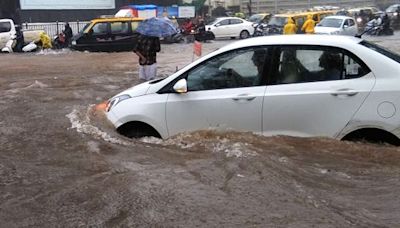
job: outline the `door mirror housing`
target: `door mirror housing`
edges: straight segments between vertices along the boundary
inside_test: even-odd
[[[344,25],[343,28],[345,29],[349,27],[348,25]]]
[[[187,93],[187,83],[186,79],[181,79],[177,81],[173,87],[173,90],[176,92],[181,94],[182,93]]]

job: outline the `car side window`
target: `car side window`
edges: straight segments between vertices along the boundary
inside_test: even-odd
[[[349,28],[350,27],[355,25],[355,24],[354,20],[350,19],[348,19]]]
[[[3,32],[9,32],[11,29],[11,23],[9,22],[0,22],[0,30],[1,34]]]
[[[238,24],[243,23],[241,20],[237,19],[230,19],[230,24]]]
[[[227,19],[225,20],[223,20],[218,23],[220,25],[228,25],[229,24],[229,20]]]
[[[136,31],[136,30],[140,23],[139,21],[131,21],[131,27],[132,31]]]
[[[129,27],[128,22],[112,22],[111,25],[111,33],[114,34],[127,34],[129,31]]]
[[[299,47],[291,46],[289,47],[282,47],[280,50],[277,84],[283,84],[298,83],[322,81],[327,81],[349,79],[361,77],[367,74],[369,70],[361,60],[347,51],[336,48],[310,47]]]
[[[346,54],[345,52],[344,57],[344,79],[349,79],[362,77],[370,72],[369,68],[358,58],[348,53]]]
[[[188,73],[186,79],[187,79],[188,91],[198,91],[205,90],[224,89],[235,88],[255,86],[259,86],[263,84],[263,80],[265,68],[268,64],[266,64],[269,60],[270,53],[268,47],[258,47],[256,48],[252,48],[237,50],[222,54],[204,62]]]
[[[343,25],[345,26],[349,26],[349,21],[350,20],[346,19]]]
[[[107,23],[98,23],[94,25],[92,29],[93,29],[93,34],[96,35],[102,35],[107,34]]]

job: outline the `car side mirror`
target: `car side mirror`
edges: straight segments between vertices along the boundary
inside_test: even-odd
[[[178,93],[187,93],[187,83],[186,79],[181,79],[177,81],[173,87],[174,91]]]
[[[219,27],[221,25],[219,23],[214,25],[215,27]]]
[[[344,25],[343,28],[345,29],[349,27],[348,25]]]

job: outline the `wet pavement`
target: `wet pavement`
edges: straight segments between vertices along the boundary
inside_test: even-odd
[[[249,133],[202,131],[178,135],[166,140],[153,138],[129,139],[117,134],[97,105],[119,92],[138,83],[137,68],[137,59],[133,53],[92,53],[63,50],[40,53],[0,55],[0,227],[358,227],[398,227],[400,222],[400,149],[396,147],[339,141],[325,138],[265,137]],[[169,75],[193,60],[192,44],[163,45],[158,60],[159,77]],[[400,53],[399,34],[389,37],[374,37],[368,38]],[[226,40],[203,44],[203,52],[207,53],[232,41]]]

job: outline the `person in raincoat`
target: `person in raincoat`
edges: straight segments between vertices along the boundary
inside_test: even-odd
[[[292,18],[289,18],[287,23],[284,27],[283,32],[283,34],[296,34],[297,30],[297,27]]]
[[[307,34],[314,34],[314,28],[316,23],[315,22],[313,19],[311,14],[309,14],[308,16],[307,14],[307,19],[304,23],[301,29],[303,31]]]
[[[41,32],[39,36],[39,41],[38,39],[35,43],[42,47],[42,49],[47,49],[52,48],[52,45],[50,37],[44,32]]]

